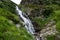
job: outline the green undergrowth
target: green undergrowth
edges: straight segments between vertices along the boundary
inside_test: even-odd
[[[36,22],[39,26],[41,29],[45,28],[50,21],[53,20],[54,20],[54,16],[52,15],[47,18],[44,18],[42,19],[38,17],[36,18],[32,18],[32,20]]]
[[[56,23],[56,27],[57,31],[59,31],[60,33],[60,10],[56,11],[55,10],[55,15]]]
[[[11,20],[16,23],[19,22],[19,17],[12,13],[2,8],[0,8],[0,16],[3,16]]]
[[[18,16],[5,9],[1,8],[0,9],[0,40],[33,40],[33,38],[26,30],[20,23],[20,20]],[[18,28],[16,26],[17,22],[18,23],[21,25],[18,31]]]
[[[47,38],[47,40],[56,40],[56,36],[54,35],[48,35]]]
[[[3,8],[15,14],[15,5],[17,4],[15,4],[9,0],[0,0],[0,8]]]

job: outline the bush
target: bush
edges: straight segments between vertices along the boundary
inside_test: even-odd
[[[56,39],[55,35],[49,35],[45,38],[47,38],[47,40],[56,40]]]

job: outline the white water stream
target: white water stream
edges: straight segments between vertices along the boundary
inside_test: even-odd
[[[17,5],[16,8],[16,9],[18,13],[23,20],[25,25],[25,27],[29,33],[34,34],[35,31],[33,26],[30,20],[30,19],[27,18],[23,16],[24,13],[20,10],[19,9]]]
[[[35,32],[35,31],[30,19],[25,17],[26,15],[24,17],[24,13],[18,8],[18,6],[16,6],[16,9],[19,15],[23,20],[25,25],[26,30],[27,28],[28,33],[34,34]],[[20,4],[22,0],[10,0],[13,2],[17,4],[18,5]],[[40,40],[38,38],[35,39]]]

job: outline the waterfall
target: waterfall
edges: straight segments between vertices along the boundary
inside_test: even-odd
[[[40,40],[40,38],[39,37],[34,35],[35,33],[35,31],[31,21],[28,16],[24,15],[26,14],[22,12],[18,7],[17,5],[16,7],[16,11],[17,11],[19,16],[21,17],[19,18],[22,18],[24,22],[26,30],[29,32],[27,33],[34,34],[32,35],[36,37],[35,40]],[[22,0],[10,0],[13,2],[17,4],[18,6],[20,4]],[[18,29],[19,29],[19,28],[18,27]]]
[[[16,8],[16,9],[19,15],[23,20],[25,25],[26,30],[27,28],[28,33],[34,34],[35,31],[30,19],[28,17],[24,17],[27,15],[24,16],[24,14],[18,7],[17,5]],[[21,0],[10,0],[13,2],[17,4],[18,6],[21,2]]]
[[[19,10],[18,6],[16,6],[16,10],[17,10],[19,16],[23,19],[25,26],[26,30],[27,28],[28,33],[33,34],[34,36],[35,31],[30,19],[27,17],[25,17],[26,15],[24,17],[24,13],[20,10]],[[40,40],[40,38],[38,37],[36,37],[36,40]]]
[[[25,17],[23,14],[25,14],[20,10],[19,9],[17,5],[16,8],[16,9],[18,13],[23,20],[25,25],[26,30],[27,28],[28,33],[34,34],[35,32],[35,31],[30,19]]]
[[[27,15],[24,16],[24,13],[20,10],[19,10],[18,6],[16,6],[16,10],[17,10],[19,16],[23,19],[25,26],[26,30],[27,28],[28,33],[30,33],[34,35],[35,33],[35,31],[30,19],[28,17],[24,17]],[[40,38],[38,36],[40,35],[36,36],[36,40],[40,40]]]

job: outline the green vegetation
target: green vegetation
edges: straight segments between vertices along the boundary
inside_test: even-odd
[[[33,0],[32,1],[31,0],[29,1],[29,0],[22,0],[22,2],[21,5],[18,6],[21,8],[21,10],[26,13],[31,13],[30,15],[28,15],[30,19],[30,17],[33,22],[36,22],[36,24],[39,24],[37,25],[38,27],[40,27],[40,29],[42,29],[46,27],[46,25],[52,20],[54,20],[56,23],[55,24],[56,25],[56,29],[60,33],[60,0],[37,0],[35,1],[35,0]],[[13,3],[13,2],[11,2],[10,0],[0,0],[0,40],[34,40],[30,33],[30,35],[23,26],[21,22],[21,19],[19,19],[18,15],[16,14],[16,12],[15,12],[16,10],[15,10],[15,6],[16,4]],[[55,35],[49,35],[47,36],[47,40],[57,40],[55,39],[56,38]],[[16,24],[20,24],[20,28],[19,28],[19,31],[18,28],[16,27]],[[41,17],[41,16],[43,16]],[[39,25],[39,26],[38,25]],[[59,34],[60,35],[60,34]]]
[[[10,12],[15,13],[15,7],[13,6],[17,5],[13,3],[9,0],[1,0],[0,3],[0,8],[3,8],[10,11]],[[13,5],[12,6],[12,4],[13,4]],[[14,11],[13,12],[13,10],[14,10]]]
[[[56,40],[56,39],[55,35],[48,35],[47,38],[47,40]]]
[[[56,25],[57,32],[58,30],[60,33],[60,10],[56,11],[55,12],[55,18],[57,22]]]
[[[15,24],[16,23],[18,22],[19,22],[18,17],[14,14],[13,14],[10,12],[4,9],[0,8],[0,40],[29,40],[33,40],[33,39],[31,35],[26,32],[25,28],[23,28],[21,27],[18,31],[18,29]],[[15,23],[14,23],[14,22],[15,22]],[[31,38],[32,38],[32,39],[31,39]]]
[[[60,33],[60,20],[58,23],[57,21],[56,27],[57,31],[59,31]]]
[[[17,5],[8,0],[0,0],[0,40],[33,40],[33,36],[32,38],[31,34],[28,33],[21,23],[21,22],[19,18],[16,14],[15,9],[15,5]],[[19,30],[16,26],[16,24],[20,24]]]

